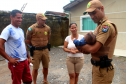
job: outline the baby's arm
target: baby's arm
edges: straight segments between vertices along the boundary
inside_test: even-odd
[[[85,38],[82,38],[79,43],[79,47],[80,46],[87,44],[85,41]]]
[[[85,39],[84,38],[80,40],[80,41],[75,39],[73,42],[77,48],[78,45],[79,46],[81,46],[87,44],[86,42],[85,44]]]
[[[74,38],[73,42],[77,48],[78,45],[79,46],[80,41]]]

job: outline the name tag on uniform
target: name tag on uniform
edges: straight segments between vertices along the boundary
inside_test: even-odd
[[[36,32],[36,34],[40,34],[42,32]]]

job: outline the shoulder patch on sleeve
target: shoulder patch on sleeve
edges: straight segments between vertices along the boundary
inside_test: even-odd
[[[29,26],[28,30],[31,31],[32,30]]]
[[[110,24],[106,23],[102,24],[102,30],[103,32],[107,32],[109,30]]]

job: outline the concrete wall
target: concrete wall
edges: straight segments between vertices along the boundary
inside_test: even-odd
[[[116,49],[121,49],[126,50],[126,43],[125,45],[126,39],[125,40],[126,32],[126,26],[125,28],[126,20],[126,4],[125,6],[126,0],[100,0],[103,4],[106,16],[108,17],[108,19],[116,24],[118,31],[118,35],[116,45]],[[77,5],[70,10],[70,22],[76,22],[78,26],[78,33],[84,35],[85,35],[86,32],[80,32],[80,16],[83,16],[83,12],[86,10],[87,6],[87,5],[90,0],[86,0],[81,3]],[[69,33],[70,35],[70,32]]]
[[[47,19],[48,18],[46,22],[46,23],[51,29],[51,36],[49,41],[51,44],[51,46],[59,46],[64,44],[65,37],[68,36],[68,29],[69,23],[69,19],[65,17],[57,17],[59,16],[55,17],[57,16],[46,15]],[[32,13],[23,13],[22,18],[23,18],[22,20],[22,24],[20,26],[23,30],[25,35],[27,30],[32,24],[36,23],[36,14]],[[1,33],[1,32],[6,26],[10,24],[11,20],[10,19],[10,12],[0,11],[0,35]]]

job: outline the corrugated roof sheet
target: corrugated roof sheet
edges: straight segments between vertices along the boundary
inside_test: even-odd
[[[69,14],[57,12],[51,11],[46,11],[45,14],[49,14],[56,15],[65,16]]]

